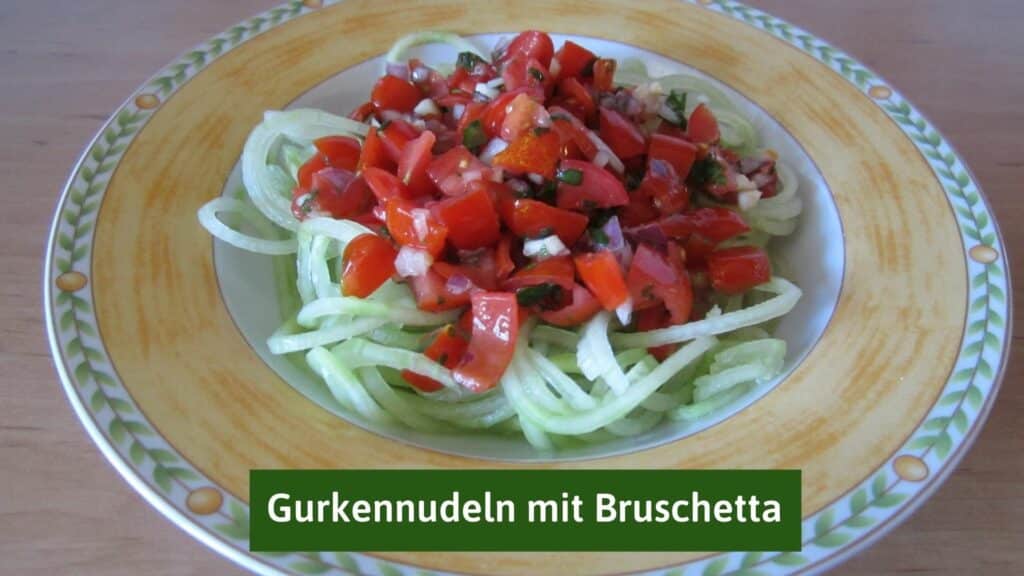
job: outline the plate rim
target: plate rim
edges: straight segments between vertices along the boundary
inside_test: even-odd
[[[972,396],[969,388],[960,391],[950,391],[950,387],[963,369],[958,370],[966,350],[975,343],[968,341],[976,293],[981,286],[975,286],[975,279],[984,274],[986,292],[993,286],[1003,291],[1003,308],[994,312],[1006,311],[1001,318],[1004,325],[1002,333],[993,335],[998,346],[997,368],[993,376],[990,366],[986,392],[984,388],[977,392],[981,395],[972,415],[966,415],[966,429],[957,439],[936,440],[926,446],[925,457],[931,449],[941,450],[945,446],[945,455],[939,459],[941,466],[933,469],[925,463],[927,483],[908,493],[893,506],[898,508],[868,529],[854,529],[854,536],[836,544],[839,539],[828,539],[828,546],[818,546],[833,551],[819,554],[820,558],[812,562],[800,553],[804,561],[789,556],[783,561],[773,561],[776,566],[799,571],[811,570],[815,572],[833,567],[868,547],[908,517],[942,485],[976,439],[990,412],[1005,374],[1009,351],[1008,343],[1012,336],[1012,294],[1009,264],[1005,256],[1005,243],[992,215],[991,206],[973,174],[949,141],[935,128],[933,124],[899,93],[858,61],[814,35],[773,16],[733,0],[683,0],[731,17],[759,29],[807,54],[832,68],[835,72],[854,85],[885,112],[905,136],[912,139],[940,184],[945,188],[949,181],[958,186],[963,200],[977,225],[979,213],[985,217],[985,223],[976,227],[977,245],[968,249],[962,217],[952,199],[950,190],[946,190],[960,233],[968,278],[966,319],[956,363],[934,404],[902,447],[888,457],[882,465],[861,482],[813,515],[803,519],[805,534],[809,528],[816,537],[805,544],[818,545],[821,538],[827,537],[834,526],[827,526],[825,532],[819,533],[818,527],[829,523],[820,521],[853,496],[866,491],[870,482],[872,495],[876,497],[874,486],[879,475],[888,478],[887,468],[893,468],[899,480],[904,480],[895,464],[899,453],[906,452],[909,445],[919,438],[919,434],[926,423],[942,416],[935,415],[936,409],[952,394],[962,394],[957,403],[958,408]],[[234,47],[281,24],[336,2],[329,0],[323,3],[316,0],[292,0],[251,18],[208,40],[174,60],[134,92],[108,119],[83,151],[73,168],[58,202],[48,238],[43,276],[44,294],[43,304],[49,345],[61,383],[75,412],[89,435],[114,467],[137,492],[174,523],[202,542],[246,568],[263,573],[272,573],[283,567],[279,562],[270,562],[238,547],[239,538],[229,542],[217,536],[211,527],[186,514],[144,478],[138,464],[131,463],[135,456],[126,456],[127,448],[118,448],[114,438],[108,438],[100,428],[93,410],[87,405],[75,384],[79,378],[76,370],[70,370],[68,344],[61,342],[57,317],[59,312],[62,317],[67,311],[59,311],[61,296],[68,293],[65,302],[75,317],[79,314],[74,293],[85,285],[70,291],[61,287],[59,278],[70,273],[82,274],[72,265],[70,271],[59,271],[56,252],[62,242],[61,227],[74,186],[91,157],[95,160],[96,147],[115,125],[122,129],[126,127],[132,129],[123,148],[115,156],[110,172],[116,167],[127,145],[144,124],[149,115],[167,98],[211,62]],[[731,552],[706,556],[681,565],[686,567],[697,566],[705,570],[714,566],[720,570],[731,570],[737,560],[749,553]],[[407,565],[368,555],[354,554],[355,568],[362,571],[366,565],[381,571],[387,565],[404,571]],[[981,262],[972,252],[982,243],[997,249],[994,261],[983,264],[981,273],[973,274],[971,261]],[[985,352],[994,346],[989,342],[987,326],[977,351],[979,362],[985,362]],[[83,275],[87,284],[91,275],[91,241],[84,253],[88,274]],[[1002,284],[992,283],[988,275],[993,263],[1002,275]],[[120,137],[107,144],[107,152],[121,145]],[[942,162],[951,177],[947,180],[939,171],[938,162]],[[947,435],[953,419],[951,415],[941,430]],[[107,184],[100,181],[97,196],[101,198]],[[991,296],[986,296],[986,317],[991,311]],[[921,139],[915,138],[906,125],[913,125]],[[935,159],[926,153],[926,145],[941,158]],[[149,107],[151,100],[143,100],[147,96],[156,97],[156,103]],[[299,561],[311,561],[308,554],[300,555]],[[972,204],[968,199],[973,186],[975,199]],[[986,243],[981,241],[990,235],[993,241]],[[81,347],[86,338],[79,333]],[[240,503],[232,500],[229,504],[232,508]],[[829,61],[822,59],[824,54],[829,54]],[[93,233],[87,233],[84,238],[91,239]],[[879,497],[885,497],[890,493],[886,490]],[[294,564],[287,567],[302,571]],[[224,45],[229,43],[231,47],[222,51]],[[90,370],[90,375],[95,381],[96,375]],[[668,570],[676,565],[655,570]],[[868,509],[876,501],[868,501]],[[972,374],[969,386],[974,386]],[[991,228],[991,233],[984,234],[987,228]],[[68,252],[78,252],[76,247]],[[103,166],[105,159],[97,165]],[[55,285],[58,293],[54,297]],[[222,504],[221,509],[229,507]]]

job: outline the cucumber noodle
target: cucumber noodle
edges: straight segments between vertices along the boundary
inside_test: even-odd
[[[422,354],[432,330],[456,321],[458,311],[435,313],[420,310],[407,286],[389,281],[366,299],[342,296],[337,267],[346,243],[371,230],[355,222],[316,216],[301,222],[291,214],[290,199],[299,166],[314,153],[313,139],[329,135],[365,136],[367,125],[316,110],[267,112],[263,121],[252,131],[242,154],[242,175],[248,198],[218,197],[199,209],[198,219],[212,235],[236,247],[265,255],[295,254],[294,292],[298,295],[297,311],[267,340],[272,354],[292,354],[321,378],[341,408],[380,425],[403,425],[417,430],[440,433],[477,430],[520,435],[543,451],[561,446],[643,434],[666,420],[692,420],[724,407],[781,371],[787,344],[758,327],[790,311],[802,294],[794,284],[777,277],[756,289],[769,298],[753,300],[751,295],[729,298],[725,314],[716,308],[703,320],[647,332],[627,332],[605,311],[574,331],[528,321],[521,329],[513,359],[496,389],[473,395],[456,384],[452,371]],[[723,143],[737,150],[757,150],[757,131],[737,113],[725,94],[703,78],[676,74],[655,80],[662,88],[687,91],[689,111],[701,101],[709,103],[722,125]],[[781,182],[778,195],[757,202],[745,214],[756,230],[739,241],[763,246],[769,235],[791,232],[801,209],[794,173],[778,163]],[[387,55],[387,62],[400,62],[410,46],[436,42],[450,44],[458,50],[484,54],[463,38],[448,33],[426,32],[401,38]],[[651,82],[642,63],[626,60],[615,80],[634,85]],[[400,374],[404,369],[436,380],[444,389],[427,394],[411,387]],[[667,344],[682,344],[661,363],[646,349]]]

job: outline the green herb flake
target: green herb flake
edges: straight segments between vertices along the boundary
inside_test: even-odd
[[[666,105],[675,113],[679,120],[678,125],[683,130],[687,129],[686,104],[687,96],[685,92],[678,92],[672,89],[666,101]]]
[[[551,204],[554,204],[556,200],[557,182],[553,180],[548,180],[537,191],[534,196],[537,200]]]
[[[577,169],[562,169],[557,172],[556,177],[559,181],[572,185],[581,185],[583,178],[583,172]]]
[[[544,127],[535,127],[533,130],[533,134],[538,137],[542,136],[547,133],[550,132],[550,128]]]
[[[601,228],[589,228],[589,235],[592,243],[599,246],[606,246],[610,243],[610,239],[606,232]]]
[[[530,67],[528,70],[529,75],[539,82],[543,82],[545,78],[543,72],[536,68]]]
[[[314,189],[305,197],[300,205],[300,211],[304,214],[309,214],[314,209],[314,205],[318,195],[320,191]]]
[[[719,185],[725,185],[727,181],[723,166],[714,158],[709,156],[694,163],[687,181],[694,186]]]
[[[550,306],[555,305],[560,298],[562,289],[558,284],[550,283],[544,283],[536,285],[525,287],[517,291],[517,300],[520,306],[539,306],[543,308]]]
[[[475,120],[466,126],[463,132],[462,141],[463,145],[474,154],[478,154],[481,148],[486,144],[487,138],[480,120]]]
[[[473,52],[466,51],[459,53],[455,66],[471,71],[477,64],[486,62],[482,58]]]

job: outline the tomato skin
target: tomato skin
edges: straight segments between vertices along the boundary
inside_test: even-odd
[[[395,197],[387,201],[386,214],[386,223],[388,231],[397,243],[403,246],[409,246],[424,250],[436,258],[443,252],[448,232],[447,228],[428,210],[416,206],[412,201],[399,197]],[[415,223],[417,210],[422,210],[422,215],[426,221],[426,232],[423,238],[418,236]]]
[[[549,86],[552,86],[552,80],[547,68],[536,60],[520,56],[506,62],[502,74],[506,90],[519,90],[541,101],[545,99]]]
[[[498,63],[503,63],[517,57],[522,57],[535,59],[541,63],[545,68],[549,67],[554,53],[554,46],[551,38],[547,33],[535,30],[527,30],[517,35],[507,47],[504,54],[498,59]]]
[[[418,308],[427,311],[436,312],[457,309],[470,303],[470,292],[454,293],[447,288],[447,280],[437,272],[431,269],[422,275],[409,278],[409,285],[417,301]]]
[[[330,165],[337,168],[343,168],[350,171],[356,170],[361,151],[361,147],[358,141],[352,138],[343,136],[327,136],[314,141],[314,145],[320,154],[324,155],[327,159]]]
[[[374,196],[363,178],[354,176],[348,171],[338,168],[325,168],[313,176],[313,189],[317,190],[316,203],[319,209],[328,213],[335,218],[349,218],[368,212],[373,205]]]
[[[575,77],[568,77],[561,80],[558,85],[558,92],[562,105],[574,112],[578,112],[578,117],[584,120],[590,119],[596,111],[596,105],[593,97],[587,89]]]
[[[385,110],[393,110],[404,113],[411,112],[423,97],[421,91],[413,84],[405,80],[389,75],[385,75],[380,78],[373,87],[371,94],[371,101],[378,112]]]
[[[750,228],[738,212],[727,208],[717,206],[701,208],[688,212],[667,217],[659,221],[659,225],[664,233],[671,238],[685,238],[693,234],[697,234],[716,244],[748,232]]]
[[[599,109],[600,125],[599,136],[612,150],[617,156],[624,160],[644,154],[648,149],[643,135],[633,123],[617,112],[603,107]]]
[[[594,63],[593,67],[594,87],[598,90],[603,92],[612,90],[614,85],[613,79],[617,64],[615,59],[598,58]]]
[[[565,306],[556,310],[545,310],[538,313],[543,321],[556,326],[568,328],[575,327],[588,321],[602,309],[600,302],[592,295],[588,289],[577,282],[573,287],[570,302]]]
[[[675,215],[685,210],[689,205],[690,196],[689,191],[685,184],[678,178],[672,165],[662,159],[653,159],[648,162],[648,167],[643,180],[633,197],[645,199],[655,210],[657,215]]]
[[[584,232],[588,224],[588,219],[585,215],[555,207],[540,201],[529,199],[513,199],[507,198],[500,201],[500,209],[503,221],[513,233],[522,238],[539,238],[552,233],[556,234],[565,246],[572,247]]]
[[[694,305],[694,293],[688,273],[680,266],[678,270],[678,279],[675,283],[656,285],[653,292],[663,303],[669,314],[669,321],[671,325],[685,324],[690,319]]]
[[[648,149],[648,161],[659,159],[668,162],[674,169],[676,174],[680,180],[685,180],[690,173],[697,154],[697,147],[693,144],[684,140],[662,134],[654,134],[651,138],[650,145]]]
[[[519,308],[515,294],[502,292],[478,292],[472,296],[472,334],[467,351],[452,373],[455,381],[472,392],[482,392],[496,386],[512,359],[514,353],[519,327]]]
[[[578,160],[564,159],[559,166],[562,171],[575,170],[580,172],[582,176],[581,184],[575,185],[562,181],[558,182],[557,197],[557,203],[558,207],[569,210],[586,211],[596,208],[609,208],[627,205],[630,199],[622,183],[610,172],[591,163]]]
[[[503,283],[503,289],[513,291],[525,287],[546,284],[555,284],[567,291],[571,291],[575,283],[575,268],[571,256],[555,256],[526,266],[517,271]]]
[[[658,305],[654,307],[641,310],[636,313],[636,329],[639,333],[662,328],[669,326],[668,314],[664,306]],[[654,356],[659,362],[663,361],[673,353],[677,349],[679,345],[675,344],[669,344],[661,346],[648,348],[648,352]]]
[[[426,356],[447,368],[451,369],[458,365],[468,348],[468,341],[458,334],[454,326],[448,325],[438,331],[431,344],[423,351]],[[408,370],[402,370],[401,375],[409,384],[423,392],[433,392],[443,389],[443,385],[435,380]]]
[[[407,143],[403,149],[398,164],[397,175],[414,196],[423,196],[432,194],[434,190],[434,185],[429,176],[427,170],[433,158],[431,151],[436,141],[435,133],[427,129],[416,138]]]
[[[366,122],[368,118],[374,113],[374,107],[372,102],[367,101],[352,111],[348,116],[351,119],[361,122]]]
[[[539,134],[534,130],[529,130],[511,143],[508,147],[493,158],[492,165],[502,167],[516,173],[536,173],[548,179],[553,178],[560,156],[560,139],[556,132],[549,130]]]
[[[662,255],[645,244],[640,244],[635,251],[627,276],[626,282],[636,310],[646,309],[661,302],[655,291],[656,287],[660,285],[672,285],[678,281],[677,271],[668,263]]]
[[[473,182],[468,192],[462,196],[449,198],[436,205],[434,209],[441,223],[447,228],[449,240],[455,248],[462,250],[470,250],[493,245],[500,239],[500,223],[494,203],[485,186],[475,185],[479,182]]]
[[[404,184],[392,173],[376,167],[368,167],[363,171],[363,176],[372,192],[381,203],[385,203],[394,198],[402,198],[411,199],[412,195]]]
[[[524,93],[516,96],[506,107],[507,113],[499,131],[499,137],[508,142],[512,142],[537,125],[541,121],[548,119],[548,112],[542,105]]]
[[[606,310],[614,310],[629,299],[630,294],[620,267],[614,255],[608,251],[582,254],[575,256],[576,268],[584,284],[594,295]]]
[[[515,269],[515,264],[511,256],[512,244],[512,238],[507,235],[501,237],[495,252],[496,270],[497,279],[506,279]]]
[[[378,133],[384,148],[391,159],[396,165],[400,160],[404,149],[409,142],[419,136],[419,132],[411,125],[401,120],[395,120],[388,123],[386,127],[382,128]]]
[[[707,257],[708,275],[713,289],[724,294],[740,294],[771,279],[771,269],[769,260],[764,250],[751,246],[740,246],[714,251]]]
[[[393,171],[397,166],[390,156],[378,132],[377,128],[371,127],[362,146],[357,166],[357,172],[361,172],[370,167],[380,168],[389,171]]]
[[[398,254],[388,241],[375,234],[369,233],[358,236],[348,243],[343,254],[341,275],[343,295],[365,298],[371,295],[395,273],[394,261]]]
[[[493,249],[492,250],[475,251],[471,257],[460,259],[460,264],[453,264],[443,261],[435,262],[432,269],[447,280],[458,274],[469,279],[473,285],[472,289],[481,289],[490,291],[497,290],[499,284],[497,274],[497,263]]]
[[[442,193],[448,196],[458,196],[466,193],[468,182],[462,177],[469,172],[478,172],[483,179],[491,176],[489,167],[472,154],[465,146],[459,145],[434,158],[427,169],[427,173],[434,184]]]
[[[297,174],[297,179],[298,187],[307,191],[311,189],[313,175],[322,169],[330,166],[326,158],[322,154],[317,153],[307,160],[303,165],[299,167]]]
[[[687,124],[687,136],[690,141],[697,144],[711,144],[719,140],[720,135],[717,121],[709,107],[702,103],[695,108],[690,117]]]
[[[555,56],[559,61],[560,69],[558,77],[561,78],[571,77],[582,78],[585,71],[596,60],[596,56],[591,52],[585,48],[571,41],[566,41]]]
[[[486,134],[490,138],[497,136],[509,111],[509,106],[514,99],[520,94],[525,94],[526,90],[508,90],[502,93],[495,99],[488,104],[474,103],[475,104],[480,104],[479,118]],[[465,115],[469,113],[468,104]],[[460,120],[460,128],[462,125]]]

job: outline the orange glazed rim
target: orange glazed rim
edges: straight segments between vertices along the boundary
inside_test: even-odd
[[[64,388],[83,425],[121,475],[165,516],[217,551],[255,572],[420,574],[424,571],[486,573],[617,573],[659,569],[705,574],[822,571],[871,543],[911,513],[948,476],[971,443],[991,408],[1006,361],[1011,320],[1009,275],[1001,236],[978,184],[948,142],[901,95],[848,55],[795,26],[731,0],[635,3],[603,0],[581,11],[574,2],[530,2],[478,11],[459,1],[373,3],[293,1],[249,19],[187,53],[138,90],[99,132],[74,169],[57,209],[48,246],[44,304],[50,343]],[[383,53],[396,37],[416,29],[445,27],[465,34],[533,28],[530,16],[544,10],[550,31],[595,36],[670,55],[721,80],[761,106],[805,148],[828,182],[846,235],[843,289],[831,322],[810,354],[778,388],[740,414],[695,435],[647,450],[583,462],[529,464],[538,467],[758,467],[803,469],[803,548],[802,552],[695,554],[327,553],[261,554],[248,552],[248,469],[319,467],[505,467],[511,464],[441,454],[382,438],[336,418],[283,383],[248,346],[223,306],[214,270],[212,243],[194,219],[197,207],[220,192],[248,133],[265,109],[281,108],[312,87],[355,63]],[[764,80],[774,73],[800,92],[766,91]],[[399,11],[404,16],[389,30],[369,25]],[[755,449],[742,441],[752,429],[763,438]],[[758,54],[758,68],[737,66],[748,54]]]

